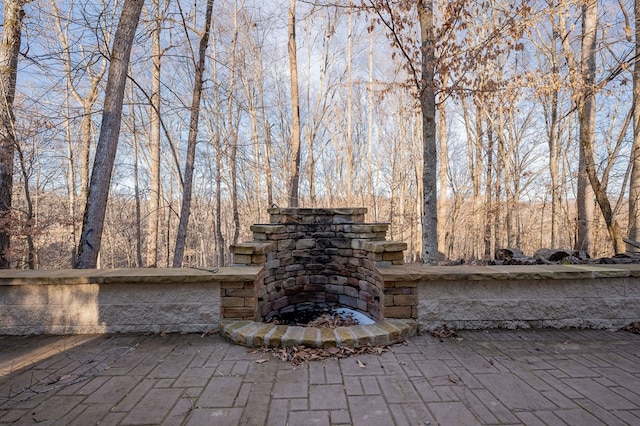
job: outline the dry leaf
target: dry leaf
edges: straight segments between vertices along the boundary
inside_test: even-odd
[[[268,359],[267,359],[261,358],[263,359],[259,359],[254,362],[257,364],[261,364],[268,361]]]
[[[448,380],[452,383],[456,384],[458,382],[450,375],[448,375]]]
[[[340,349],[336,347],[330,347],[326,350],[329,354],[333,355],[337,355],[340,351]]]
[[[366,365],[364,363],[359,360],[357,360],[357,362],[360,368],[366,368]]]

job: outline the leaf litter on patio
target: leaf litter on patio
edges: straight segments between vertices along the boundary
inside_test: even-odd
[[[465,339],[459,335],[455,330],[447,328],[445,324],[443,327],[430,331],[429,334],[434,337],[438,338],[441,342],[445,339],[454,339],[457,341],[461,341]]]
[[[640,322],[635,321],[621,328],[620,329],[620,330],[630,332],[636,334],[640,334]]]
[[[342,359],[354,356],[367,354],[374,355],[380,355],[386,352],[392,352],[392,345],[369,345],[354,348],[346,347],[312,348],[301,345],[279,348],[274,348],[264,347],[257,349],[248,350],[248,353],[254,354],[259,352],[272,354],[273,357],[281,361],[290,362],[295,365],[300,365],[307,362],[331,359]],[[359,360],[355,360],[361,368],[365,368],[366,364]],[[255,361],[260,364],[268,361],[264,357]]]

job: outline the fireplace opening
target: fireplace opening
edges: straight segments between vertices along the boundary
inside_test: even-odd
[[[268,322],[278,325],[319,327],[324,327],[333,328],[346,326],[371,324],[376,323],[371,318],[357,311],[347,308],[333,308],[331,309],[315,309],[289,312],[272,316]]]

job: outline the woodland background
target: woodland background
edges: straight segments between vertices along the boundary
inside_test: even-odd
[[[215,0],[210,26],[206,26],[206,2],[175,0],[146,0],[132,45],[115,166],[111,181],[98,267],[172,266],[185,189],[185,174],[198,64],[203,59],[201,95],[193,155],[193,179],[182,266],[215,267],[230,263],[229,244],[251,239],[250,224],[267,222],[269,206],[289,206],[293,174],[291,65],[289,13],[294,7],[300,142],[299,207],[367,206],[369,222],[390,222],[389,239],[408,242],[407,261],[421,261],[424,145],[419,101],[421,50],[416,1]],[[595,257],[614,253],[605,221],[592,193],[578,193],[581,139],[580,99],[593,99],[593,159],[598,179],[625,237],[628,233],[630,185],[640,180],[634,176],[634,89],[638,8],[629,0],[468,0],[434,1],[435,95],[437,115],[438,250],[445,259],[489,259],[498,247],[516,247],[529,254],[541,247],[584,249]],[[74,264],[100,129],[111,49],[124,1],[106,0],[99,2],[34,0],[17,2],[24,6],[12,129],[14,135],[12,206],[0,226],[11,238],[10,250],[5,253],[11,268],[68,268]],[[587,213],[589,240],[578,239],[578,200]],[[578,75],[591,63],[594,82],[587,88]],[[586,14],[596,17],[593,32],[584,31]],[[206,28],[210,29],[204,57],[198,56]],[[590,51],[585,51],[585,36],[594,38]]]

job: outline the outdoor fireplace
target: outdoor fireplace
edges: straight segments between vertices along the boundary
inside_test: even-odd
[[[262,272],[254,286],[252,297],[244,297],[245,305],[241,307],[228,306],[227,313],[244,311],[246,320],[251,310],[253,320],[263,322],[291,313],[315,310],[320,311],[338,307],[350,309],[361,313],[376,321],[383,321],[385,293],[384,284],[376,268],[403,264],[403,254],[406,244],[385,240],[388,223],[364,223],[366,208],[311,209],[307,208],[274,208],[269,210],[270,223],[252,225],[253,241],[231,246],[236,266],[263,266]]]

